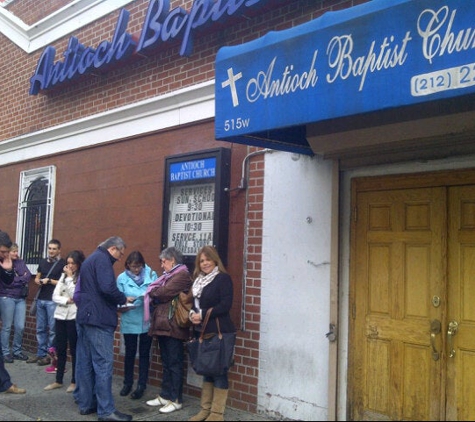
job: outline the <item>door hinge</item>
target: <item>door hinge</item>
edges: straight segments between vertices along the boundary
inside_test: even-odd
[[[356,306],[354,302],[352,305],[352,318],[355,319],[356,319]]]
[[[353,210],[353,214],[354,222],[357,222],[357,207],[355,206]]]

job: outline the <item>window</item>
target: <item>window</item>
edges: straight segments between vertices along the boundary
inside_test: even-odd
[[[17,222],[17,238],[22,257],[28,266],[33,275],[36,273],[37,267],[40,260],[46,256],[47,248],[47,244],[52,235],[55,183],[56,168],[52,166],[29,170],[22,172],[20,176],[19,208]]]

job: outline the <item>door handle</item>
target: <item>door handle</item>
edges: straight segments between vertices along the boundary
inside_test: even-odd
[[[432,321],[431,322],[431,326],[430,341],[432,349],[432,357],[434,361],[435,361],[439,360],[440,356],[440,354],[437,350],[435,343],[436,335],[441,333],[441,322],[438,320],[434,320]]]
[[[447,335],[448,337],[449,353],[449,357],[452,358],[455,356],[455,352],[456,352],[453,346],[453,336],[457,333],[458,327],[458,322],[454,320],[449,322],[448,327]]]

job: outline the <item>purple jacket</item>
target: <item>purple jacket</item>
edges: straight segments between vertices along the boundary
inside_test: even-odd
[[[29,282],[32,276],[30,271],[25,263],[22,259],[17,259],[12,261],[13,262],[14,278],[12,284],[5,284],[2,278],[2,282],[0,282],[0,296],[18,299],[22,297],[21,293],[23,286],[28,285]]]

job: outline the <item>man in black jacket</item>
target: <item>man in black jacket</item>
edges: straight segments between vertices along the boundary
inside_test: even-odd
[[[12,241],[7,233],[0,231],[0,282],[8,285],[12,283],[14,279],[13,263],[10,257],[10,249],[12,245]],[[27,390],[19,388],[14,384],[12,384],[9,373],[7,372],[5,368],[3,356],[0,356],[0,393],[24,394]]]

